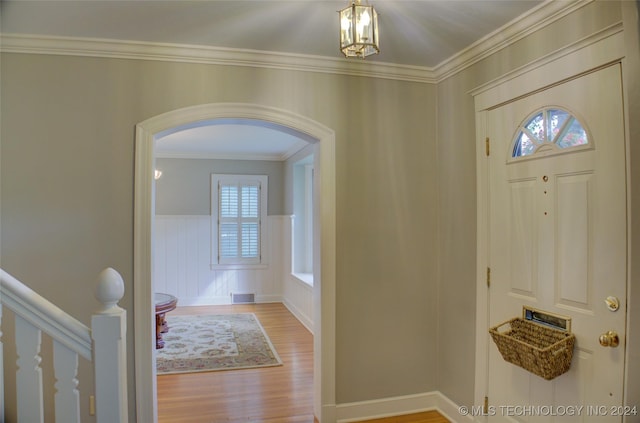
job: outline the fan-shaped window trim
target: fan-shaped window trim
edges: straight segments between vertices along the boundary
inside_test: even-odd
[[[526,117],[516,130],[509,154],[509,161],[535,158],[543,156],[566,153],[566,152],[593,148],[593,140],[583,120],[562,106],[547,106],[537,110]]]

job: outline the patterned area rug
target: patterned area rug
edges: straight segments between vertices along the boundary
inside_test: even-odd
[[[183,373],[251,368],[283,365],[264,330],[254,314],[250,313],[242,314],[208,315],[174,316],[167,314],[166,319],[170,330],[163,335],[165,347],[156,351],[157,374]]]

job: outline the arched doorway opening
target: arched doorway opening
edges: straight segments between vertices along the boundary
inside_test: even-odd
[[[314,270],[314,328],[314,414],[322,421],[331,418],[335,404],[335,136],[332,130],[317,122],[285,110],[253,104],[229,103],[215,103],[184,108],[162,114],[139,123],[136,127],[134,241],[134,306],[136,405],[138,421],[157,421],[154,339],[153,272],[153,217],[155,213],[154,172],[155,166],[154,141],[157,136],[178,127],[218,119],[252,119],[292,131],[318,143],[316,162],[316,201],[319,215],[316,242],[319,266]]]

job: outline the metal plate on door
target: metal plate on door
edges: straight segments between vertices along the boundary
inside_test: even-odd
[[[570,317],[536,309],[531,307],[523,306],[523,318],[531,321],[569,332],[571,332],[571,319]]]

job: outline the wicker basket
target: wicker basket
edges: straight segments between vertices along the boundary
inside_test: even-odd
[[[514,318],[490,329],[488,329],[504,360],[520,367],[545,379],[550,380],[568,371],[571,364],[576,336],[571,333],[538,324],[522,318]],[[507,330],[499,333],[498,329],[507,324],[511,327]]]

